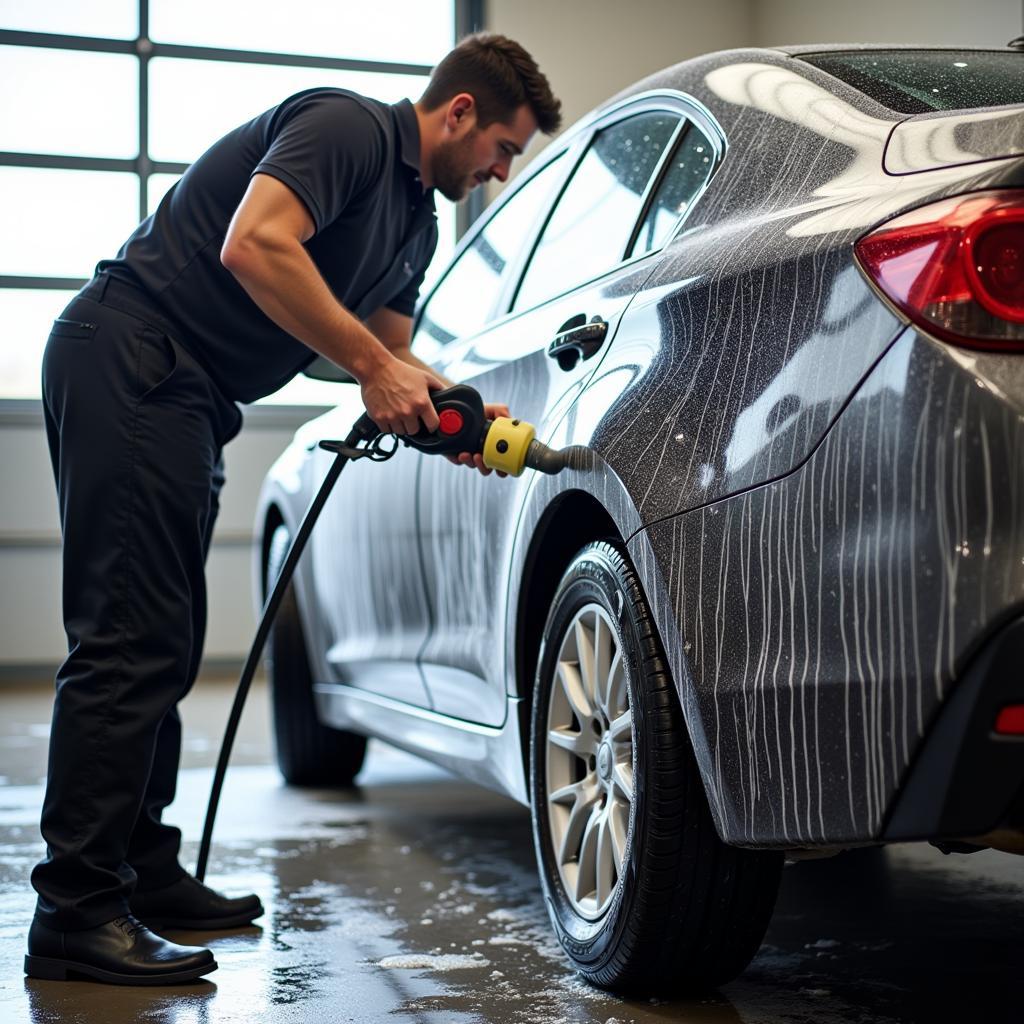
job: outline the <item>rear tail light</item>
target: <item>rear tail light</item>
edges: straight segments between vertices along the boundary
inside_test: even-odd
[[[1019,704],[1006,706],[998,713],[994,727],[994,731],[999,735],[1007,735],[1024,736],[1024,705]]]
[[[987,349],[1024,351],[1024,190],[973,193],[930,204],[891,220],[858,241],[855,248],[860,264],[883,293],[914,322],[934,334],[958,344]]]

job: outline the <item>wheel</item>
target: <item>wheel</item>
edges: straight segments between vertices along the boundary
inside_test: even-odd
[[[312,686],[312,678],[293,585],[289,583],[268,637],[266,661],[270,688],[274,737],[278,767],[287,783],[299,786],[350,786],[363,764],[367,738],[356,733],[330,728],[317,719]],[[267,581],[268,593],[286,556],[291,541],[287,526],[279,525],[272,535],[267,562]]]
[[[657,995],[715,987],[740,973],[760,946],[775,902],[783,860],[781,852],[744,850],[723,844],[715,830],[677,697],[639,582],[624,555],[603,541],[583,548],[566,571],[555,594],[544,631],[532,715],[530,788],[534,839],[544,895],[558,939],[576,968],[592,983],[625,994]]]

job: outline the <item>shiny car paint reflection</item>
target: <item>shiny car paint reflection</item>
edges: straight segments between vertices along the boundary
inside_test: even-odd
[[[887,173],[884,160],[895,127],[908,120],[784,52],[751,49],[698,58],[648,78],[614,99],[612,106],[660,94],[686,105],[721,133],[723,156],[711,182],[665,248],[438,352],[436,366],[535,423],[547,444],[580,446],[573,465],[558,477],[484,478],[410,452],[347,477],[331,501],[298,584],[323,717],[339,727],[356,725],[524,800],[519,706],[531,693],[529,615],[536,560],[550,522],[573,528],[556,510],[597,506],[629,548],[666,647],[717,827],[733,843],[794,847],[868,841],[880,837],[885,815],[939,705],[987,628],[1023,606],[1024,396],[1018,358],[959,352],[907,328],[853,265],[852,244],[869,228],[924,201],[988,187],[1024,184],[1021,162],[984,137],[986,123],[1013,143],[1021,115],[963,117],[964,131],[918,119],[889,151],[902,173]],[[542,350],[568,315],[607,309],[612,339],[591,362],[564,373]],[[304,491],[290,494],[270,475],[261,506],[294,523],[324,463],[311,454]],[[359,411],[355,394],[296,441],[343,431]],[[964,158],[934,166],[951,130]]]

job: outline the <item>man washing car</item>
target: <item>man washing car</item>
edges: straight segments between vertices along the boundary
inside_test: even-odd
[[[221,450],[242,425],[236,402],[250,402],[277,389],[320,354],[357,379],[366,409],[383,430],[403,433],[438,426],[429,392],[447,383],[410,353],[411,313],[437,239],[432,190],[456,200],[493,176],[502,181],[537,129],[550,134],[559,126],[559,104],[530,55],[504,36],[482,35],[465,39],[437,66],[420,101],[389,105],[338,89],[313,89],[297,95],[228,134],[201,156],[112,260],[107,260],[54,324],[43,359],[44,419],[58,488],[64,548],[64,617],[70,653],[59,671],[41,827],[48,851],[31,875],[39,900],[28,938],[27,974],[54,980],[79,975],[119,984],[158,984],[200,977],[217,967],[209,949],[171,944],[146,926],[219,929],[249,923],[264,911],[256,895],[227,899],[190,877],[178,863],[180,832],[160,820],[174,794],[181,739],[177,703],[189,690],[198,668],[205,626],[204,564],[223,482]]]

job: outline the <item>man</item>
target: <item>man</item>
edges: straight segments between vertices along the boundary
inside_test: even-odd
[[[220,451],[242,424],[237,406],[272,392],[322,354],[357,378],[367,411],[384,431],[407,433],[439,424],[428,394],[447,383],[410,353],[411,313],[437,238],[432,189],[456,200],[492,177],[503,181],[537,128],[549,134],[559,127],[559,104],[529,53],[503,36],[483,35],[467,38],[438,65],[421,100],[390,106],[343,90],[317,89],[298,94],[224,137],[201,156],[113,259],[99,263],[96,276],[69,305],[50,333],[43,365],[44,408],[64,536],[64,616],[70,651],[58,674],[42,829],[48,852],[31,874],[38,898],[24,969],[31,976],[58,979],[77,973],[115,984],[155,984],[198,977],[217,968],[209,949],[171,944],[149,928],[226,928],[248,923],[264,911],[257,896],[227,899],[190,877],[178,863],[180,832],[160,820],[174,793],[181,740],[177,703],[188,691],[198,668],[205,626],[204,564],[223,482]],[[459,460],[489,473],[466,452]]]

